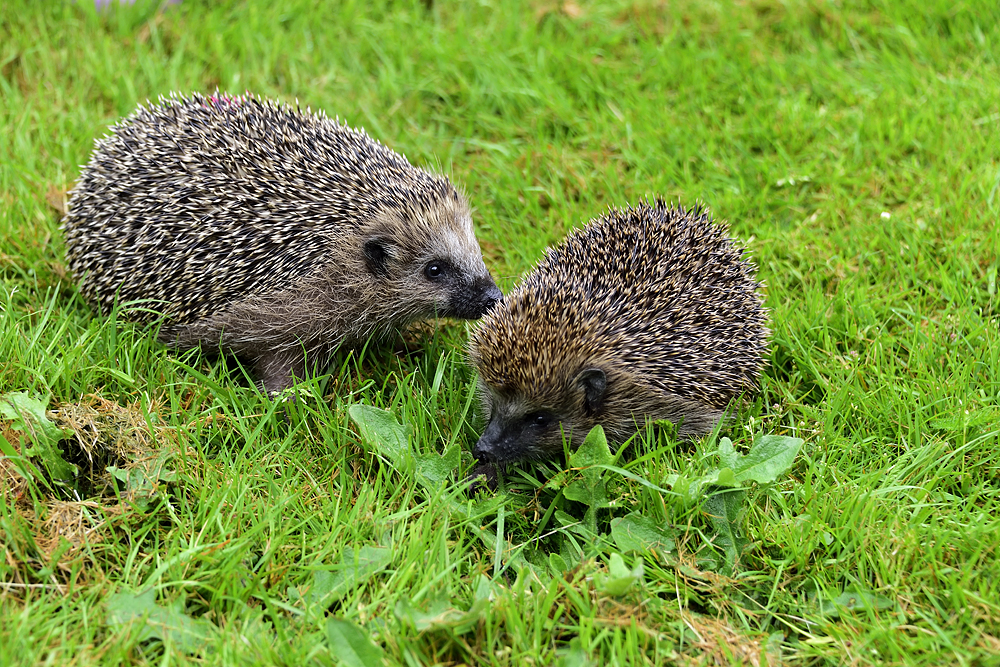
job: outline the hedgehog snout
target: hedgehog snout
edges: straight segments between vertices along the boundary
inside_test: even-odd
[[[503,294],[499,288],[494,283],[491,278],[487,277],[487,283],[482,292],[482,297],[483,311],[481,316],[490,310],[503,299]]]
[[[503,298],[503,294],[495,284],[489,274],[474,279],[466,288],[457,290],[453,295],[450,303],[453,316],[464,319],[479,319]]]
[[[473,449],[473,454],[476,459],[482,461],[498,461],[512,458],[508,455],[503,455],[511,449],[516,439],[504,426],[499,419],[493,418],[489,423]]]

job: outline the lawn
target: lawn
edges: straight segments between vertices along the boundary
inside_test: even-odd
[[[850,0],[425,2],[142,2],[97,13],[89,2],[6,0],[0,5],[0,633],[0,664],[397,664],[1000,665],[1000,106],[1000,10],[994,0],[855,3]],[[151,329],[93,312],[67,270],[59,225],[67,194],[98,137],[139,103],[173,91],[210,93],[216,90],[281,99],[337,115],[424,167],[444,172],[468,194],[487,264],[505,292],[562,236],[608,208],[653,197],[711,208],[758,264],[773,334],[762,387],[720,432],[690,444],[649,429],[617,457],[596,437],[570,458],[511,470],[499,492],[469,498],[462,482],[478,432],[474,374],[464,360],[467,324],[447,320],[414,328],[401,344],[340,354],[328,374],[306,380],[296,403],[278,403],[256,391],[236,361],[164,349]],[[764,473],[747,465],[771,452]]]

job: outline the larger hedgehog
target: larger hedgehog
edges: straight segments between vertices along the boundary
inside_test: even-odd
[[[490,473],[491,463],[550,458],[562,453],[564,435],[577,447],[595,424],[602,424],[611,442],[623,443],[648,420],[668,419],[679,425],[679,435],[694,436],[710,431],[736,396],[757,390],[768,333],[754,268],[720,225],[714,224],[704,211],[671,208],[660,201],[621,210],[611,210],[552,249],[529,276],[477,325],[470,340],[470,357],[476,367],[489,421],[473,452],[484,464],[476,471]]]
[[[478,319],[502,296],[485,267],[465,199],[447,179],[414,167],[403,157],[368,137],[319,113],[305,112],[251,96],[197,95],[163,97],[119,122],[97,146],[71,194],[63,224],[70,268],[79,279],[82,293],[106,312],[117,302],[148,301],[130,314],[147,322],[162,315],[161,340],[183,348],[199,345],[229,351],[249,361],[264,388],[273,392],[287,387],[311,365],[326,363],[335,348],[396,330],[415,320],[436,316]]]

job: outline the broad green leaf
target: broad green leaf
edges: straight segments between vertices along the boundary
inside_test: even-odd
[[[691,479],[678,475],[672,482],[672,490],[679,495],[686,506],[691,507],[700,502],[703,497],[705,489],[712,486],[733,487],[739,486],[735,475],[729,467],[714,469],[699,477]]]
[[[671,494],[671,490],[653,484],[644,478],[620,467],[609,465],[597,464],[592,467],[602,470],[613,472],[625,478],[636,482],[650,489],[663,493]],[[672,487],[675,483],[678,477],[676,474],[666,475],[664,479],[667,486]],[[549,488],[557,489],[562,485],[549,486]],[[560,471],[560,475],[566,474],[569,471]]]
[[[168,482],[176,478],[176,473],[166,469],[166,464],[173,455],[169,448],[164,448],[158,453],[157,458],[140,462],[128,469],[123,469],[113,466],[107,466],[106,470],[125,485],[125,495],[128,500],[142,504],[149,499],[155,496],[159,482]]]
[[[608,563],[608,574],[596,578],[600,591],[612,596],[619,596],[625,594],[637,582],[642,580],[644,572],[642,560],[637,558],[635,567],[631,570],[626,566],[621,555],[617,553],[611,553]]]
[[[627,568],[621,555],[617,553],[611,553],[608,564],[609,575],[615,578],[628,577],[632,572]]]
[[[359,548],[348,548],[342,555],[339,569],[335,571],[319,570],[313,573],[312,584],[305,596],[306,603],[315,613],[319,613],[365,582],[378,572],[386,568],[392,559],[392,548],[366,545]]]
[[[693,505],[700,496],[700,486],[696,480],[692,480],[682,476],[677,476],[672,485],[672,490],[677,493],[683,502],[684,506],[689,507]]]
[[[896,605],[895,601],[887,597],[849,587],[839,596],[831,600],[826,600],[821,603],[821,609],[825,615],[835,618],[839,617],[843,612],[852,612],[860,609],[869,610],[893,609]]]
[[[581,480],[577,480],[568,485],[564,490],[564,495],[567,499],[583,503],[591,507],[608,507],[608,499],[605,487],[599,476],[595,479],[597,480],[585,478]]]
[[[727,437],[722,437],[719,442],[717,451],[721,460],[723,465],[731,469],[738,467],[741,456],[734,448],[731,440]]]
[[[211,645],[210,638],[216,634],[214,624],[204,619],[194,619],[183,612],[184,603],[181,598],[167,608],[155,603],[155,590],[150,589],[140,594],[120,593],[111,595],[106,602],[108,626],[117,628],[136,623],[144,624],[139,640],[157,639],[174,644],[187,653],[201,652]]]
[[[580,520],[576,517],[562,510],[557,509],[553,514],[553,516],[560,525],[564,528],[579,524]]]
[[[591,533],[596,533],[596,510],[610,506],[604,481],[602,467],[608,465],[613,459],[608,447],[607,440],[602,427],[598,424],[589,433],[580,448],[570,456],[569,464],[571,468],[581,468],[582,479],[574,481],[565,488],[563,493],[566,498],[587,505],[584,523]]]
[[[724,438],[720,443],[718,452],[723,463],[732,469],[737,483],[752,481],[762,484],[771,483],[790,468],[804,440],[787,436],[765,435],[755,441],[747,455],[741,456],[733,449],[730,441]]]
[[[549,554],[548,563],[549,567],[554,575],[560,576],[569,569],[565,561],[560,554],[556,552],[552,552]]]
[[[702,485],[710,485],[730,487],[738,486],[738,481],[736,476],[732,469],[728,467],[723,467],[706,476],[702,481]]]
[[[735,470],[737,481],[741,482],[751,480],[762,484],[772,482],[789,469],[792,465],[796,456],[804,441],[800,438],[772,435],[765,435],[755,441],[747,455],[742,458],[739,471]]]
[[[23,431],[31,445],[22,447],[22,454],[26,457],[38,457],[53,483],[61,483],[76,489],[77,467],[64,459],[58,443],[62,440],[72,437],[73,431],[60,428],[46,416],[46,403],[21,392],[13,392],[0,397],[0,416],[12,420],[14,429]]]
[[[420,609],[414,606],[407,597],[402,597],[395,606],[395,614],[398,619],[406,623],[419,632],[431,629],[449,629],[459,634],[463,634],[475,628],[490,608],[491,604],[488,596],[475,598],[471,606],[467,611],[454,607],[447,598],[434,599],[426,604],[426,609]]]
[[[672,552],[675,547],[675,542],[671,534],[659,527],[656,522],[636,511],[624,517],[613,519],[611,523],[611,534],[619,550],[623,552],[634,551],[638,552],[657,551],[663,553]]]
[[[574,637],[571,641],[569,647],[556,664],[559,667],[594,667],[596,664],[587,654],[581,646],[580,637]]]
[[[734,571],[743,550],[749,542],[742,534],[739,525],[741,519],[746,492],[742,490],[730,490],[721,493],[717,493],[706,500],[703,506],[704,510],[708,515],[715,531],[714,543],[723,549],[725,556],[725,562],[724,573],[730,574]]]
[[[584,468],[595,465],[608,465],[614,460],[608,446],[607,439],[602,426],[598,424],[593,427],[578,450],[572,453],[569,460],[570,467],[577,468]]]
[[[348,411],[351,418],[357,425],[361,433],[362,439],[378,453],[386,458],[399,470],[409,471],[412,467],[414,462],[410,449],[408,437],[409,429],[399,423],[390,411],[383,410],[364,404],[352,404]]]
[[[460,465],[460,450],[458,445],[454,444],[441,455],[434,453],[416,455],[416,474],[424,486],[430,489],[438,488],[450,480],[452,474]]]
[[[782,645],[785,640],[785,634],[779,630],[768,635],[764,642],[764,650],[761,654],[760,664],[764,667],[768,667],[771,665],[779,666],[785,664],[782,658]]]
[[[491,578],[481,573],[476,579],[474,590],[474,600],[485,600],[489,601],[493,600],[496,594],[496,586]]]
[[[415,470],[416,479],[426,488],[436,490],[449,480],[454,470],[458,468],[460,463],[460,449],[456,443],[441,455],[435,453],[417,454],[412,451],[409,442],[410,426],[398,422],[391,412],[363,404],[355,404],[349,407],[349,414],[360,430],[362,439],[378,453],[387,459],[398,470],[405,473]]]
[[[383,649],[372,642],[368,634],[354,624],[344,619],[330,618],[327,622],[327,636],[330,654],[340,663],[352,667],[383,667],[385,655]]]

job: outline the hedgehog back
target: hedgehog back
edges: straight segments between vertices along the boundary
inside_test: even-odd
[[[64,223],[70,267],[81,280],[81,292],[106,312],[115,301],[154,300],[148,305],[176,323],[191,322],[222,310],[227,304],[287,287],[344,256],[343,242],[379,213],[429,208],[439,199],[459,196],[447,180],[411,166],[405,158],[365,135],[319,113],[306,112],[252,96],[196,96],[167,97],[139,109],[112,127],[110,135],[96,142],[95,150],[71,196]],[[155,314],[136,311],[136,319],[152,319]]]
[[[558,391],[581,370],[592,363],[605,363],[650,387],[721,408],[742,391],[756,389],[768,332],[754,268],[728,236],[726,227],[713,223],[705,211],[671,208],[660,201],[621,210],[613,210],[571,235],[547,254],[534,271],[482,320],[471,336],[470,355],[485,383],[503,391],[522,392],[542,402],[559,400]]]

